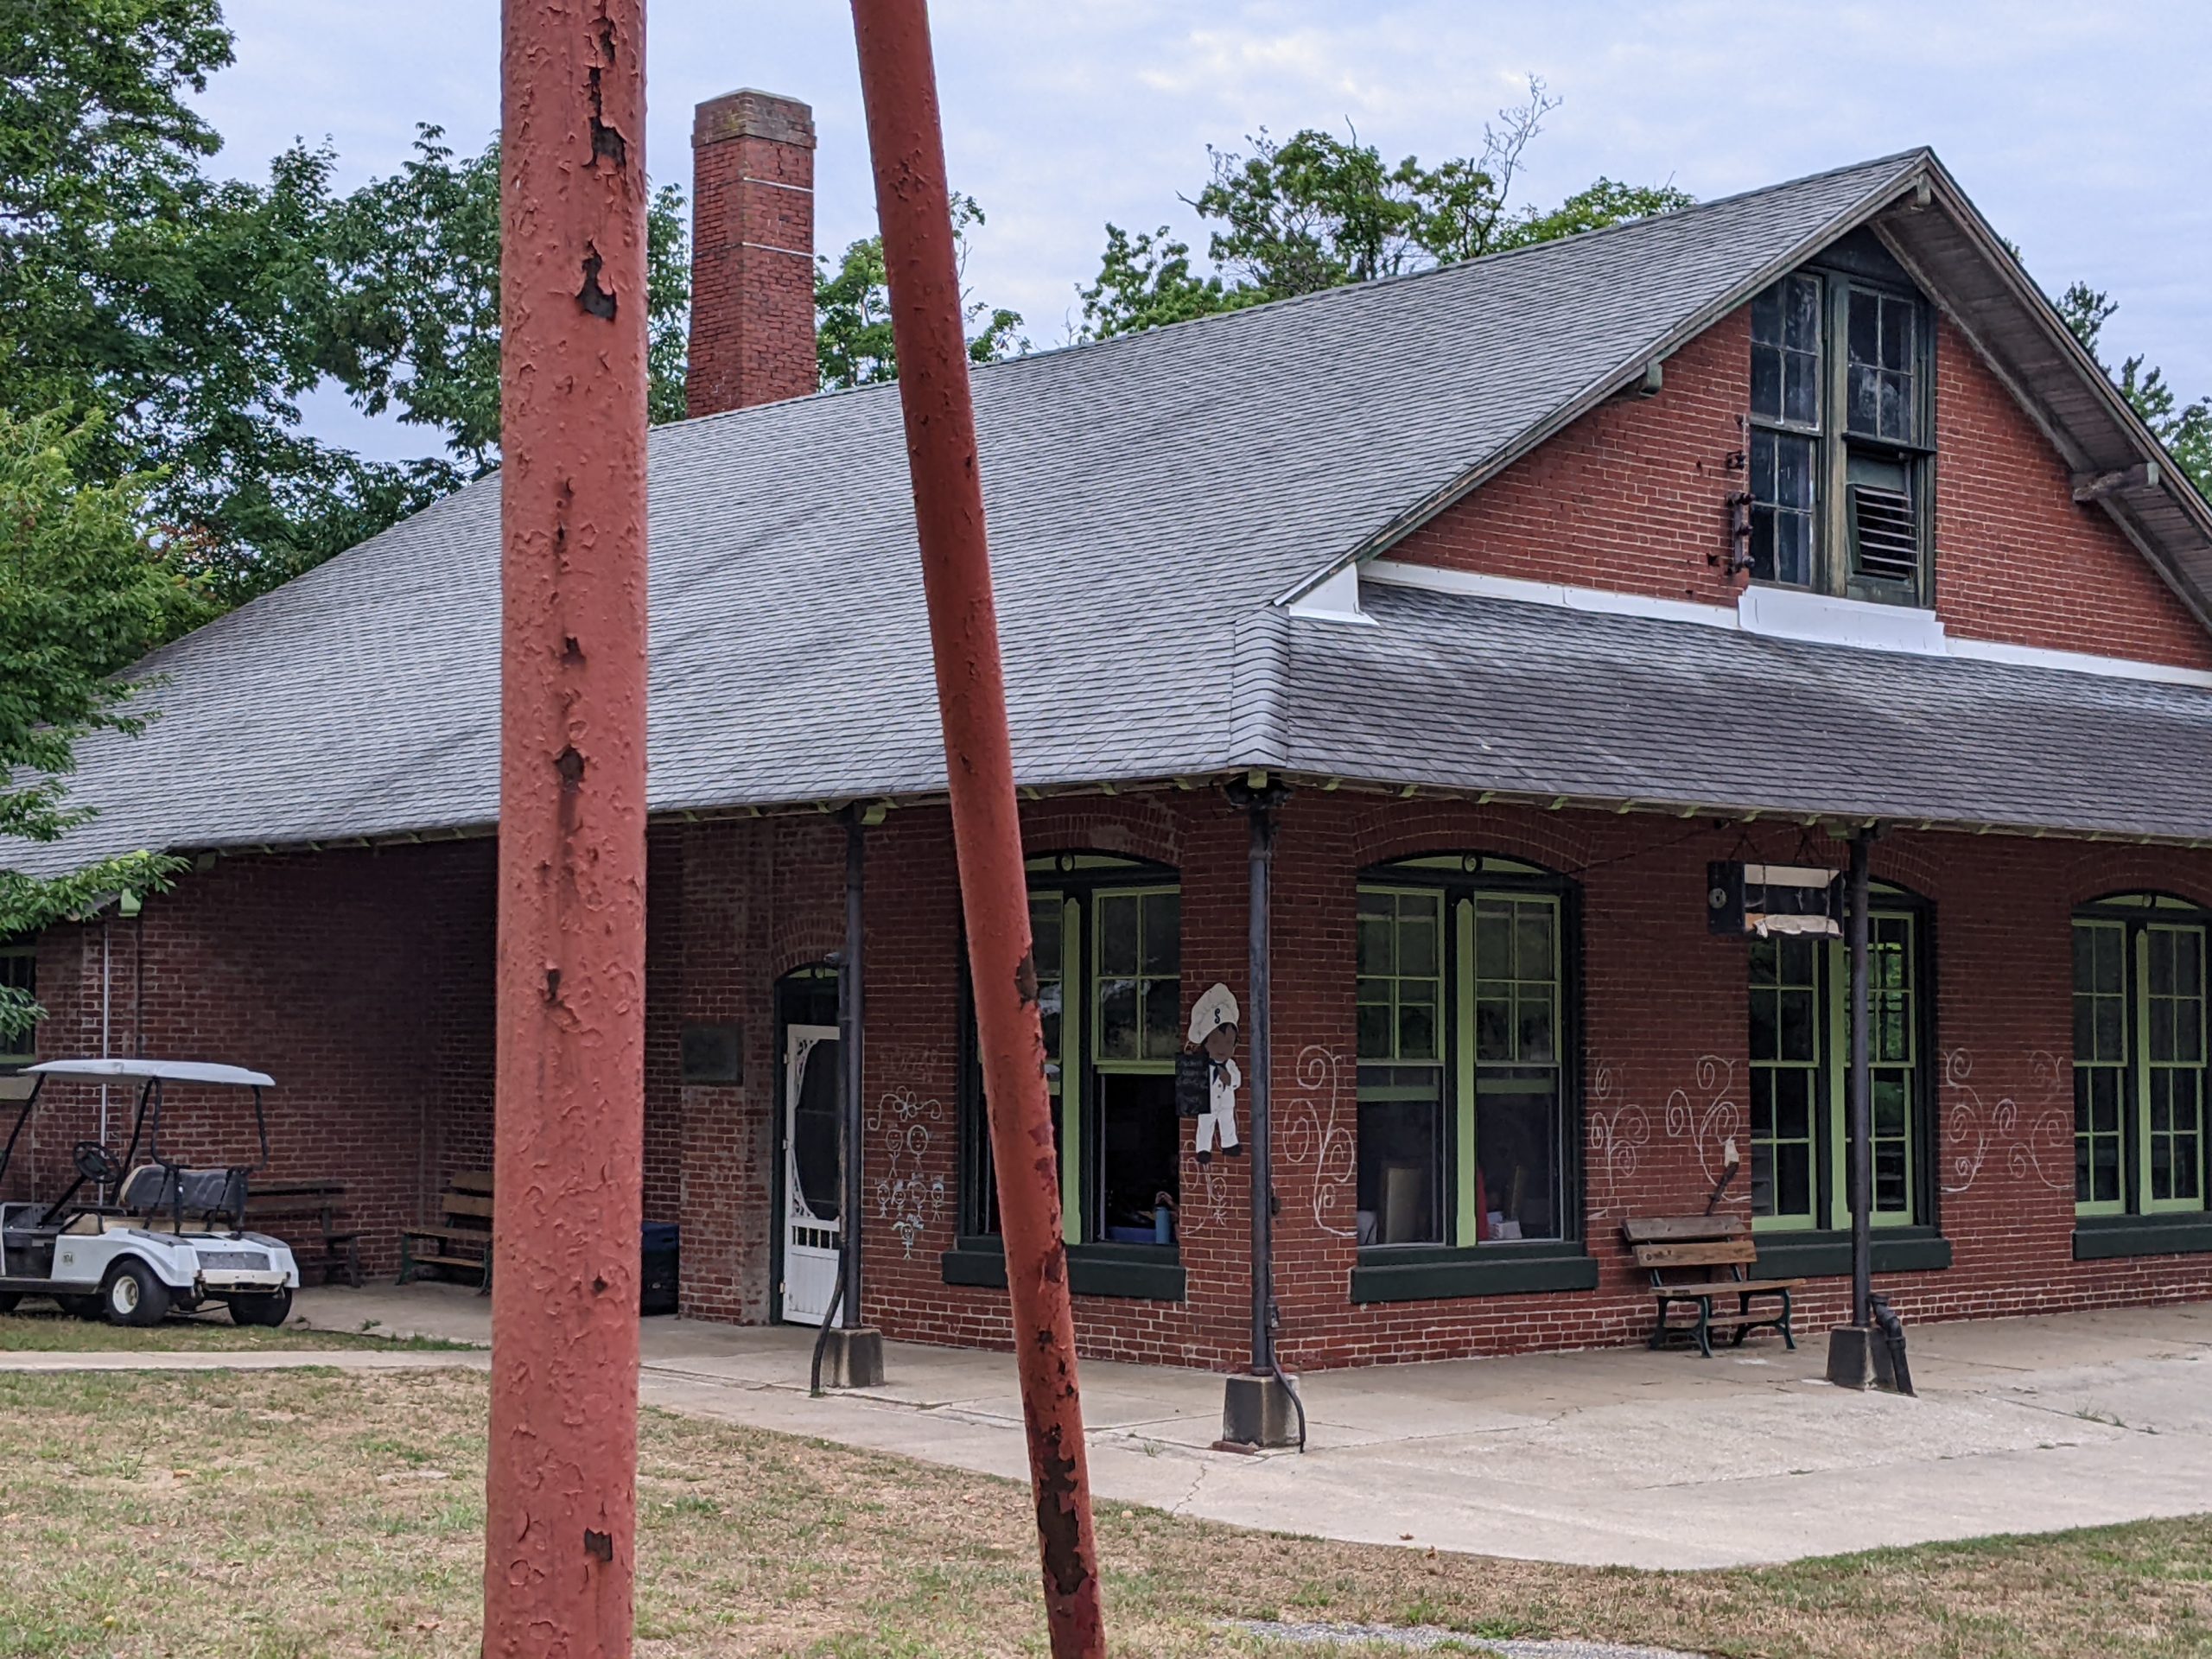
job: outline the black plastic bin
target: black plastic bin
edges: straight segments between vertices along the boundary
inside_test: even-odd
[[[680,1230],[677,1224],[648,1221],[642,1224],[641,1316],[671,1315],[677,1312],[680,1253]]]

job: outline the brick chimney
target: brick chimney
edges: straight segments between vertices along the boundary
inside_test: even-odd
[[[818,385],[814,304],[814,126],[809,105],[753,89],[742,89],[699,104],[695,114],[693,264],[686,411],[695,416],[810,394]]]

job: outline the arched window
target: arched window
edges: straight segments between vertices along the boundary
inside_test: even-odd
[[[1847,952],[1843,940],[1802,934],[1781,934],[1749,940],[1748,1122],[1751,1200],[1755,1227],[1761,1231],[1840,1230],[1850,1226],[1847,1141],[1850,1026]],[[1869,922],[1870,1084],[1872,1141],[1872,1220],[1876,1226],[1906,1226],[1930,1220],[1929,1138],[1934,1128],[1928,906],[1901,888],[1878,882],[1872,886]]]
[[[1139,859],[1071,850],[1028,859],[1030,915],[1059,1161],[1065,1234],[1069,1243],[1172,1247],[1179,1196],[1181,1132],[1174,1099],[1174,1070],[1182,1043],[1179,885],[1173,868]],[[997,1201],[971,1006],[964,1020],[963,1232],[988,1237],[999,1231]]]
[[[1574,1096],[1574,890],[1563,878],[1529,863],[1488,854],[1458,854],[1402,859],[1364,872],[1357,893],[1357,1033],[1359,1105],[1357,1227],[1362,1246],[1471,1244],[1572,1238],[1578,1222],[1568,1104]]]
[[[2202,1212],[2206,1207],[2206,990],[2208,913],[2188,901],[2154,893],[2110,896],[2080,909],[2073,921],[2075,1137],[2077,1211],[2084,1216]]]

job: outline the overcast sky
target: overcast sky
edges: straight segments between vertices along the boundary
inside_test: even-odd
[[[1078,310],[1075,287],[1094,274],[1107,220],[1134,228],[1173,222],[1201,244],[1194,218],[1175,199],[1204,181],[1208,143],[1233,147],[1249,131],[1349,124],[1388,156],[1437,159],[1479,150],[1483,124],[1537,74],[1563,102],[1530,154],[1526,200],[1548,205],[1598,176],[1675,184],[1704,199],[1924,143],[1930,143],[2048,289],[2082,276],[2123,302],[2107,338],[2115,353],[2145,352],[2187,397],[2212,391],[2212,6],[2197,0],[1768,3],[1304,0],[938,0],[933,12],[953,181],[987,209],[968,270],[977,296],[1021,310],[1037,346],[1059,342]],[[238,63],[213,83],[203,105],[228,142],[219,166],[253,177],[295,137],[334,143],[346,185],[394,168],[420,121],[440,123],[466,148],[490,135],[499,110],[495,0],[227,0]],[[690,111],[698,100],[743,85],[811,102],[818,129],[818,244],[831,252],[874,228],[849,12],[834,0],[651,0],[648,169],[689,189]],[[309,418],[325,434],[381,454],[420,453],[423,435],[371,429],[330,399],[315,400]]]

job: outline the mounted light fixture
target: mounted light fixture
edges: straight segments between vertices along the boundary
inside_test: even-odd
[[[1758,938],[1789,935],[1841,938],[1842,884],[1840,873],[1823,868],[1719,861],[1707,864],[1708,931],[1713,934]]]

